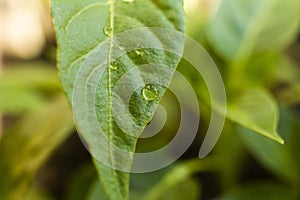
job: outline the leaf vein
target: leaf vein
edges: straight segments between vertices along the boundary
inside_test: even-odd
[[[67,29],[72,22],[84,12],[96,7],[101,6],[108,6],[107,4],[103,3],[96,3],[92,4],[81,9],[73,15],[72,16],[66,23],[66,25],[64,27]]]

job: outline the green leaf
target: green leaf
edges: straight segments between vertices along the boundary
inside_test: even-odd
[[[47,193],[38,187],[37,186],[33,186],[29,193],[28,193],[24,199],[25,200],[54,200],[54,198],[53,198]]]
[[[9,88],[7,87],[14,88],[32,90],[42,90],[43,92],[48,91],[59,91],[59,83],[58,79],[57,72],[53,66],[46,63],[39,61],[35,61],[37,62],[20,63],[9,65],[4,66],[4,70],[0,77],[0,89],[5,88]]]
[[[58,78],[56,70],[51,66],[42,62],[32,62],[28,63],[24,63],[11,65],[6,65],[4,70],[0,77],[0,113],[19,113],[25,111],[30,111],[39,109],[45,103],[46,99],[42,96],[50,93],[58,93],[59,89]]]
[[[261,54],[256,54],[253,56],[251,56],[248,62],[244,67],[244,72],[242,77],[232,77],[238,79],[237,81],[241,82],[242,80],[241,88],[258,87],[262,85],[269,86],[274,80],[275,68],[277,67],[279,60],[278,55],[279,54],[275,53],[266,52]]]
[[[292,113],[291,111],[287,110],[283,110],[281,113],[281,120],[279,126],[279,131],[286,139],[286,143],[285,148],[288,153],[292,158],[292,164],[296,166],[297,170],[290,170],[293,174],[293,180],[298,181],[300,178],[300,161],[299,146],[300,136],[299,132],[300,128],[299,120],[300,118],[299,113]]]
[[[220,196],[222,197],[214,198],[217,200],[254,200],[252,199],[259,200],[278,200],[287,199],[294,200],[296,199],[291,189],[283,185],[274,182],[266,181],[260,181],[262,182],[257,182],[243,185],[237,187],[233,189],[227,194]]]
[[[39,112],[31,114],[22,121],[19,126],[15,126],[11,131],[5,133],[0,143],[0,175],[1,179],[0,186],[0,199],[8,199],[15,200],[22,199],[27,191],[36,172],[42,165],[54,149],[68,137],[73,129],[72,116],[64,99],[61,97],[50,104],[40,109]]]
[[[146,191],[146,196],[142,199],[149,200],[171,199],[178,200],[183,199],[192,200],[199,199],[200,193],[200,186],[196,183],[195,183],[191,177],[195,173],[209,169],[213,169],[212,165],[214,164],[214,160],[207,159],[205,160],[192,160],[177,164],[168,168],[167,172],[160,175],[162,177],[156,181],[156,183]],[[143,180],[147,180],[152,178],[147,178],[147,176],[152,176],[158,173],[155,172],[151,174],[145,174]]]
[[[201,188],[197,180],[192,178],[188,178],[178,183],[178,184],[166,189],[159,197],[151,200],[163,200],[167,199],[178,200],[186,199],[184,200],[196,200],[200,199],[201,189]],[[140,199],[138,197],[140,196],[137,196],[136,200]]]
[[[193,200],[199,199],[201,188],[198,182],[191,177],[192,174],[201,171],[208,170],[211,165],[213,160],[201,160],[201,161],[197,159],[185,162],[179,164],[175,164],[163,169],[154,172],[139,174],[133,174],[131,178],[130,199],[131,200],[147,199],[148,200],[171,199],[178,200],[182,199]],[[100,199],[104,200],[108,199],[105,194],[101,186],[97,180],[92,186],[87,196],[87,200],[93,200]]]
[[[244,169],[244,164],[246,156],[246,151],[244,147],[239,138],[235,133],[236,133],[235,129],[236,125],[231,123],[232,122],[227,121],[224,126],[224,128],[217,144],[214,151],[220,160],[217,164],[220,176],[220,182],[221,188],[226,189],[233,186],[239,181]]]
[[[86,198],[86,200],[108,200],[108,198],[102,187],[102,186],[99,181],[94,181],[94,182],[91,187]]]
[[[277,81],[277,82],[288,83],[292,84],[293,83],[300,81],[300,71],[299,64],[297,64],[297,62],[288,57],[284,55],[282,55],[279,59],[276,66],[275,71],[275,77]]]
[[[223,0],[220,6],[219,10],[210,27],[208,33],[208,38],[211,44],[220,55],[228,61],[233,62],[231,61],[237,62],[249,58],[250,55],[265,51],[279,51],[288,46],[295,37],[296,37],[300,22],[300,4],[299,0],[287,0],[283,2],[282,0],[242,0]]]
[[[182,0],[135,0],[131,1],[119,0],[91,0],[87,1],[71,0],[51,0],[53,18],[58,44],[59,68],[63,89],[72,105],[79,131],[94,157],[94,161],[104,188],[111,199],[116,200],[128,198],[129,173],[119,171],[117,166],[127,168],[123,171],[129,171],[138,136],[142,130],[150,120],[157,105],[166,88],[160,85],[152,85],[147,87],[144,78],[137,73],[131,76],[129,81],[124,85],[122,91],[127,93],[130,86],[139,85],[131,96],[128,108],[123,101],[116,103],[112,107],[113,92],[122,76],[130,70],[134,69],[141,71],[140,65],[157,63],[175,69],[180,59],[180,55],[164,51],[163,46],[170,45],[178,51],[183,48],[183,40],[164,34],[158,34],[146,27],[156,27],[184,32],[184,18]],[[114,108],[120,116],[124,127],[134,127],[125,133],[123,129],[119,127],[113,115]],[[119,157],[112,149],[113,145],[126,151],[128,156]],[[172,74],[160,74],[156,77],[168,83],[171,78]],[[95,112],[96,124],[91,124],[87,114]],[[103,140],[98,134],[102,131],[94,130],[99,125],[105,136]],[[138,31],[124,32],[138,28],[146,30],[144,35]],[[156,44],[163,49],[147,48],[149,44]],[[122,110],[125,106],[129,111],[129,118]],[[98,157],[105,157],[107,162],[103,162]],[[85,105],[81,107],[76,104],[81,103]],[[93,105],[88,104],[94,100]],[[120,38],[120,33],[125,33]],[[89,93],[89,89],[95,93]],[[133,123],[130,125],[130,117]],[[120,51],[124,54],[119,56]],[[105,148],[104,151],[98,148]]]
[[[279,131],[285,139],[285,145],[281,145],[275,142],[244,128],[239,128],[237,129],[241,138],[243,143],[252,154],[268,171],[272,172],[280,178],[284,180],[292,181],[297,184],[300,176],[300,160],[298,144],[299,140],[299,116],[293,115],[286,111],[281,111],[281,118],[279,126]]]
[[[63,199],[68,200],[85,200],[88,193],[92,184],[97,180],[97,173],[93,165],[89,162],[88,164],[85,164],[77,169],[75,171],[71,176],[71,179],[68,181],[66,193]]]
[[[166,199],[179,200],[183,199],[190,200],[195,200],[199,199],[200,195],[200,187],[197,181],[191,178],[187,178],[179,183],[169,188],[165,188],[165,190],[160,194],[154,198],[150,199],[153,200],[161,200]],[[90,193],[86,199],[89,200],[106,200],[108,199],[103,190],[99,182],[95,180],[95,182],[90,189]],[[143,190],[131,190],[130,200],[138,200],[142,198],[144,198],[145,194]],[[144,183],[146,179],[143,179]]]
[[[276,68],[275,75],[276,81],[285,86],[283,87],[278,87],[276,91],[276,95],[280,102],[284,105],[288,107],[297,106],[300,102],[300,69],[296,62],[295,62],[287,57],[282,56],[279,61]]]
[[[31,111],[36,110],[41,107],[44,103],[40,95],[33,91],[23,90],[24,89],[8,88],[1,88],[0,91],[0,112],[3,113],[17,113],[25,111]]]
[[[276,101],[273,98],[268,92],[264,90],[257,89],[255,90],[250,90],[241,95],[236,97],[228,102],[227,113],[227,117],[234,122],[256,132],[264,136],[274,140],[282,144],[284,143],[283,139],[279,136],[277,132],[278,118],[278,109]]]

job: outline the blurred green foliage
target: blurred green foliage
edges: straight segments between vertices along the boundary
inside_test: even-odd
[[[300,199],[300,156],[299,152],[300,136],[300,111],[300,47],[299,34],[300,2],[296,0],[268,0],[264,1],[252,0],[222,0],[220,6],[212,13],[199,17],[199,12],[205,10],[207,5],[199,4],[187,12],[187,34],[203,45],[214,59],[220,69],[226,86],[228,98],[228,118],[221,137],[213,152],[205,159],[198,159],[197,155],[202,137],[201,133],[206,131],[211,112],[206,101],[209,94],[202,79],[193,77],[194,72],[187,62],[182,61],[178,67],[178,71],[185,75],[197,92],[201,110],[201,121],[199,135],[193,145],[182,159],[165,169],[147,174],[133,174],[131,178],[130,199],[145,199],[149,200],[164,199],[183,199],[190,200],[203,199],[238,200],[256,199],[260,200],[273,199],[281,200],[286,199],[295,200]],[[0,199],[7,200],[49,200],[53,199],[82,200],[107,199],[99,182],[92,161],[79,163],[72,168],[74,173],[65,180],[56,183],[63,191],[63,195],[54,193],[46,184],[39,184],[43,178],[36,175],[48,164],[47,160],[58,155],[56,149],[68,148],[63,145],[74,131],[72,115],[60,91],[56,69],[50,64],[39,59],[33,62],[19,61],[12,66],[9,61],[4,63],[4,70],[0,78],[0,111],[4,118],[4,130],[0,145]],[[172,118],[158,135],[150,139],[141,139],[138,143],[138,151],[148,151],[159,148],[168,142],[173,135],[176,118]],[[178,111],[173,97],[167,93],[162,101],[171,116],[175,116]],[[279,136],[285,141],[283,145],[269,138],[282,142]],[[67,187],[61,183],[67,181]]]

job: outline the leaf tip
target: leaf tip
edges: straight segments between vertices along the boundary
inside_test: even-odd
[[[270,138],[281,144],[282,145],[286,144],[285,143],[284,139],[276,132],[275,131],[274,137]]]

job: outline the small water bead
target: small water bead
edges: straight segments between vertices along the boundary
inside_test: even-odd
[[[135,51],[136,56],[143,56],[144,54],[145,53],[143,48],[140,48],[136,50]]]
[[[108,25],[107,25],[103,28],[103,32],[106,36],[110,37],[112,32],[112,28]]]
[[[146,100],[151,101],[155,100],[158,96],[159,92],[157,88],[156,87],[156,86],[149,84],[147,84],[142,90],[142,92],[143,96]]]
[[[114,70],[117,70],[118,68],[118,66],[116,62],[112,62],[110,65],[110,68]]]
[[[130,56],[135,57],[142,57],[143,56],[145,52],[144,48],[140,47],[138,48],[137,49],[130,52]]]
[[[132,57],[141,57],[146,53],[145,50],[144,45],[141,43],[140,43],[136,45],[135,46],[131,45],[127,48],[125,48],[129,50],[130,49],[129,55]],[[127,47],[127,45],[125,46]]]

